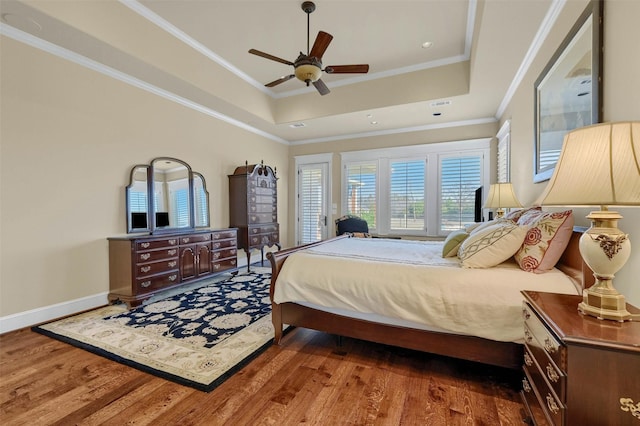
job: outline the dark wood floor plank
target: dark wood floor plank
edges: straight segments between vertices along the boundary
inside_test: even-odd
[[[436,356],[346,338],[342,347],[337,347],[333,336],[309,330],[297,329],[284,336],[282,345],[271,347],[211,393],[202,392],[161,379],[27,330],[0,335],[0,422],[11,425],[120,425],[124,424],[183,425],[283,425],[296,424],[325,425],[329,424],[378,425],[453,425],[520,424],[522,406],[516,393],[520,374]]]

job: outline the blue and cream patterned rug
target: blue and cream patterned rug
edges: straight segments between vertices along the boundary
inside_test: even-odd
[[[269,346],[274,337],[269,296],[270,268],[252,267],[252,271],[233,276],[229,274],[196,288],[164,298],[155,297],[136,308],[128,311],[124,304],[112,305],[36,327],[35,331],[164,378],[205,391],[211,391]]]

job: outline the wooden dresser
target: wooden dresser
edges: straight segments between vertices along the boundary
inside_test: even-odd
[[[280,250],[279,226],[277,216],[277,178],[273,169],[263,164],[257,165],[238,166],[232,175],[229,175],[229,206],[230,226],[238,229],[238,248],[243,248],[247,256],[248,270],[251,264],[250,257],[252,250],[260,250],[264,263],[264,247],[277,246]]]
[[[581,315],[577,310],[578,303],[582,300],[581,296],[525,291],[523,306],[525,334],[524,374],[522,396],[531,424],[542,425],[618,425],[640,425],[640,322],[618,323]],[[639,309],[628,304],[629,312],[638,313]]]
[[[117,237],[109,238],[109,267],[110,291],[108,298],[111,303],[120,300],[130,307],[137,305],[157,292],[205,278],[224,271],[231,271],[237,269],[237,229],[212,230],[208,229],[178,233],[154,235]]]

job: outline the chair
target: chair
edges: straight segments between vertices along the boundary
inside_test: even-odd
[[[345,215],[335,220],[336,230],[336,235],[342,235],[348,233],[356,237],[370,237],[368,225],[367,221],[357,216],[351,215]]]

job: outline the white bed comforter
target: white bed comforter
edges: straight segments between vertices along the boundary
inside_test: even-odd
[[[523,329],[521,289],[572,294],[578,294],[573,282],[561,272],[555,269],[545,274],[535,274],[522,271],[515,262],[508,261],[494,268],[482,269],[461,268],[458,258],[441,258],[442,243],[402,240],[355,238],[348,238],[335,241],[292,254],[287,259],[277,278],[274,296],[275,303],[295,302],[343,312],[354,312],[354,316],[372,314],[456,333],[476,336],[498,341],[522,342]]]

